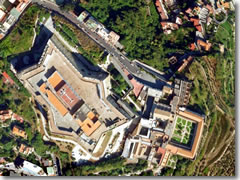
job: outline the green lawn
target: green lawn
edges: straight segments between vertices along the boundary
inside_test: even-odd
[[[189,141],[191,133],[192,126],[192,122],[188,120],[178,117],[177,116],[177,120],[176,125],[174,130],[173,139],[180,143],[187,144]]]
[[[181,142],[181,139],[178,137],[173,137],[172,139],[176,140],[177,142]]]
[[[172,154],[168,160],[167,165],[168,166],[172,168],[175,168],[176,166],[176,164],[178,160],[177,156],[173,155]]]
[[[186,125],[186,120],[183,119],[182,121],[183,125]]]
[[[37,17],[40,10],[38,6],[32,5],[34,6],[29,7],[19,21],[15,26],[11,33],[2,41],[0,43],[0,57],[4,58],[10,55],[16,55],[23,52],[28,51],[31,47],[34,33],[33,29],[35,25],[35,21]]]
[[[187,132],[188,132],[189,134],[191,129],[188,127],[186,127]]]
[[[181,122],[181,118],[178,117],[177,122],[180,123]]]
[[[6,71],[20,88],[21,89],[4,85],[0,79],[0,104],[4,104],[8,108],[12,109],[16,113],[20,115],[25,119],[32,123],[35,123],[36,117],[34,112],[32,108],[32,104],[29,100],[30,95],[28,91],[25,89],[21,83],[10,70],[9,56],[13,57],[18,55],[20,53],[27,51],[31,48],[34,34],[33,31],[37,17],[38,15],[42,14],[41,8],[35,5],[32,5],[26,10],[11,32],[7,36],[4,40],[0,41],[0,60],[0,68],[2,71]]]

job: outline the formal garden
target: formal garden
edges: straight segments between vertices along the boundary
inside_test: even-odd
[[[182,117],[180,117],[178,116],[176,120],[177,120],[176,123],[174,130],[172,139],[180,143],[187,144],[188,144],[190,139],[192,135],[193,126],[193,122]]]
[[[172,168],[175,169],[176,167],[176,166],[178,159],[176,155],[171,155],[169,159],[168,158],[167,166]]]

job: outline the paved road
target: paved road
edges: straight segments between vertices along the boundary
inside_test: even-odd
[[[215,0],[210,0],[211,3],[213,8],[213,17],[214,21],[218,24],[223,24],[225,21],[226,23],[226,21],[228,17],[228,13],[227,12],[222,5],[220,5],[221,7],[222,12],[224,12],[226,16],[225,15],[224,21],[223,19],[220,23],[217,19],[216,21],[216,12],[218,9],[219,11],[219,7],[217,10],[215,8]]]
[[[61,15],[77,26],[78,28],[87,34],[87,35],[101,46],[107,50],[110,54],[116,57],[115,59],[124,67],[131,73],[136,75],[139,73],[138,68],[135,67],[131,65],[131,61],[122,53],[116,48],[108,43],[102,38],[97,34],[88,29],[83,23],[79,22],[75,16],[67,12],[63,11],[55,4],[48,1],[40,0],[32,0],[32,2],[37,4],[43,7]]]

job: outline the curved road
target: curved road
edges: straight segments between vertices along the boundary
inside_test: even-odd
[[[131,63],[131,61],[116,48],[108,43],[96,33],[91,31],[85,24],[78,21],[76,17],[68,12],[64,11],[63,11],[55,4],[51,2],[43,0],[32,0],[32,3],[38,4],[40,6],[44,8],[59,14],[65,18],[70,22],[76,25],[79,29],[85,33],[98,44],[108,51],[109,54],[111,54],[116,57],[117,61],[130,72],[133,74],[138,74],[138,68],[133,66]]]

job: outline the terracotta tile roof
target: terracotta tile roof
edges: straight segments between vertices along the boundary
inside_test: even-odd
[[[92,120],[97,116],[91,111],[90,111],[87,116],[87,117]]]
[[[229,2],[225,2],[224,4],[223,2],[223,6],[226,8],[230,8],[230,3]]]
[[[192,9],[190,8],[188,8],[185,12],[189,14],[190,13],[192,12]]]
[[[166,152],[166,149],[164,149],[160,147],[159,147],[157,151],[158,154],[162,154],[159,164],[160,165],[161,164]]]
[[[160,15],[162,20],[164,20],[168,19],[167,15],[166,15],[162,6],[160,2],[160,0],[156,0],[156,3],[155,4]]]
[[[19,0],[20,3],[17,5],[16,9],[20,12],[22,12],[24,8],[25,8],[29,1],[30,0]]]
[[[177,154],[187,158],[193,159],[195,156],[200,142],[203,129],[204,124],[204,120],[203,117],[200,116],[191,112],[187,111],[179,111],[179,115],[197,122],[198,124],[197,129],[194,140],[191,151],[183,149],[184,148],[177,147],[170,144],[169,143],[166,147],[166,149],[170,150],[173,154]]]
[[[62,116],[66,115],[66,114],[68,111],[64,106],[53,93],[49,90],[47,90],[48,99],[50,100],[50,101],[56,108],[61,114]]]
[[[207,51],[209,51],[211,47],[211,43],[207,43],[199,39],[197,40],[197,44],[203,47],[205,47],[203,48]]]
[[[6,16],[6,13],[2,10],[0,8],[0,22],[3,22]]]
[[[57,71],[55,71],[48,79],[48,81],[54,89],[58,86],[56,85],[59,85],[62,80],[63,82],[63,80]]]
[[[5,79],[5,81],[9,82],[12,86],[14,84],[14,82],[10,76],[5,72],[2,73],[2,74]]]
[[[190,50],[192,50],[192,51],[196,49],[194,48],[196,48],[194,43],[191,43],[189,46]]]
[[[13,114],[12,110],[4,110],[0,111],[0,120],[4,121],[8,119],[11,119],[12,118],[12,114]]]
[[[15,135],[20,136],[24,138],[27,138],[27,135],[25,131],[15,125],[13,128],[12,133]]]
[[[87,136],[89,136],[97,129],[101,126],[101,125],[100,121],[96,121],[94,124],[93,121],[91,119],[87,118],[82,124],[81,128]]]
[[[46,91],[46,84],[44,82],[40,87],[40,91],[43,93],[47,92]]]
[[[194,23],[194,27],[195,26],[199,25],[199,22],[200,20],[196,18],[190,18],[190,21]]]
[[[178,72],[180,72],[187,66],[189,62],[193,60],[192,56],[188,56],[190,57],[186,60],[187,59],[184,59],[184,63],[178,68]]]
[[[98,115],[97,115],[91,111],[89,113],[88,111],[87,118],[82,122],[80,119],[78,120],[77,121],[79,125],[83,131],[87,136],[89,136],[96,130],[101,126],[101,122],[99,121],[98,120]]]
[[[127,75],[129,80],[132,84],[134,88],[133,87],[133,91],[136,97],[138,97],[142,90],[144,86],[135,80],[129,72],[125,69],[123,70],[126,75]]]
[[[26,146],[23,144],[22,143],[19,149],[19,151],[20,153],[24,153]]]
[[[13,116],[13,118],[21,122],[21,124],[24,120],[22,117],[14,113]]]
[[[66,115],[68,111],[64,106],[52,92],[51,90],[47,89],[46,90],[46,85],[45,83],[40,86],[40,91],[43,93],[47,94],[47,96],[49,100],[54,106],[61,114],[62,116]]]
[[[200,32],[202,32],[202,27],[200,23],[199,24],[200,20],[196,18],[190,18],[190,21],[194,23],[195,28]]]
[[[200,25],[196,25],[198,26],[195,26],[198,31],[201,32],[202,32],[202,26]]]

